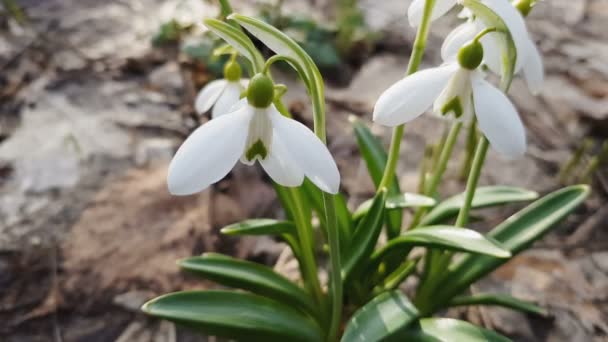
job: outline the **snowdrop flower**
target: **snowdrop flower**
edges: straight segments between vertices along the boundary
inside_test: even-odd
[[[204,87],[200,91],[197,96],[195,102],[195,109],[199,114],[203,114],[213,107],[211,117],[214,119],[221,115],[229,112],[232,107],[238,102],[242,93],[245,89],[248,80],[241,80],[242,71],[237,61],[231,60],[224,67],[224,79],[215,80],[210,82]]]
[[[525,153],[526,145],[525,130],[516,110],[505,94],[484,79],[483,73],[477,70],[483,59],[483,48],[479,40],[474,40],[460,50],[457,60],[445,64],[439,67],[428,69],[411,75],[397,82],[383,93],[378,100],[374,108],[373,117],[374,121],[387,126],[394,126],[408,122],[419,116],[432,106],[434,112],[446,116],[451,114],[460,120],[475,113],[480,129],[495,149],[510,158],[518,157]]]
[[[534,94],[538,94],[542,88],[544,77],[544,71],[541,54],[527,32],[513,38],[515,42],[519,42],[521,47],[517,52],[517,60],[515,73],[522,72],[530,91]],[[441,53],[443,59],[448,60],[454,58],[462,46],[473,39],[478,34],[487,28],[483,21],[475,17],[469,12],[469,16],[467,21],[454,29],[446,38],[442,46]],[[501,53],[501,44],[503,44],[504,38],[503,34],[499,32],[493,32],[485,35],[480,41],[484,48],[484,63],[493,72],[500,75],[502,74],[501,62],[502,58]]]
[[[168,178],[169,191],[176,195],[186,195],[195,193],[222,179],[232,169],[239,159],[245,164],[252,165],[257,160],[272,179],[280,185],[292,187],[301,185],[306,176],[323,191],[334,194],[338,192],[340,177],[336,164],[323,142],[305,125],[281,115],[272,103],[274,95],[274,85],[268,77],[259,73],[251,79],[247,91],[247,97],[234,106],[231,111],[205,123],[191,134],[178,150],[169,167]]]

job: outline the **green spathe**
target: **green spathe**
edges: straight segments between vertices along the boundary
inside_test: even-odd
[[[247,91],[247,99],[249,104],[254,107],[259,108],[267,108],[272,102],[274,98],[274,85],[271,79],[267,76],[263,74],[259,73],[254,76],[250,81]]]

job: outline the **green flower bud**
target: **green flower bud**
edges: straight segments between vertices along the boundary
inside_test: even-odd
[[[227,62],[224,67],[224,78],[229,81],[235,82],[240,80],[241,79],[242,71],[240,66],[238,62],[232,60],[228,62]]]
[[[516,0],[513,4],[515,8],[517,8],[520,13],[521,13],[523,17],[527,17],[536,3],[536,0]]]
[[[255,107],[260,108],[266,108],[273,102],[274,98],[274,85],[270,78],[264,74],[258,73],[250,80],[247,91],[247,99],[249,104]]]
[[[477,68],[482,62],[484,53],[482,44],[478,40],[474,40],[471,42],[466,44],[459,50],[458,55],[458,61],[461,66],[466,69],[473,70]]]

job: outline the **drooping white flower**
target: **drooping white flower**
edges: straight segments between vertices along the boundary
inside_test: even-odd
[[[508,157],[513,158],[523,155],[526,149],[526,139],[524,127],[515,108],[506,95],[484,79],[484,74],[476,69],[481,62],[483,55],[481,44],[474,42],[462,49],[473,49],[472,53],[459,55],[458,61],[449,62],[439,67],[424,70],[411,75],[399,81],[386,90],[379,98],[374,108],[373,117],[374,121],[387,126],[394,126],[408,122],[419,116],[432,106],[435,113],[442,115],[452,115],[459,119],[475,114],[477,118],[480,129],[495,149]]]
[[[327,148],[315,134],[304,125],[279,113],[272,103],[273,85],[266,75],[258,74],[250,82],[247,98],[242,100],[228,113],[222,115],[204,124],[192,133],[178,150],[169,167],[168,180],[169,191],[176,195],[188,195],[201,191],[226,176],[239,160],[251,166],[257,160],[272,179],[280,185],[292,187],[301,185],[306,176],[323,191],[334,194],[338,192],[340,177],[336,164]]]
[[[228,113],[233,106],[239,101],[241,95],[246,88],[248,81],[247,79],[241,79],[241,67],[234,61],[229,61],[224,68],[224,79],[215,80],[210,82],[198,92],[195,102],[195,109],[198,114],[203,114],[213,107],[211,117],[216,118],[221,115]]]
[[[539,51],[527,32],[526,32],[523,39],[519,39],[523,48],[517,50],[517,60],[515,73],[522,73],[525,79],[529,89],[534,94],[538,94],[542,87],[544,79],[544,71],[542,57]],[[486,25],[480,20],[471,16],[467,21],[454,29],[446,38],[442,46],[441,52],[443,60],[449,60],[454,58],[462,46],[473,39],[478,34],[486,29]],[[480,40],[484,48],[484,63],[490,70],[499,75],[502,75],[501,60],[501,44],[503,44],[504,38],[503,33],[497,32],[492,32],[484,35]]]

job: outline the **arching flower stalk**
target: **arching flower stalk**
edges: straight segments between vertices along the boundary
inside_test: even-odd
[[[242,73],[241,67],[235,59],[235,54],[224,67],[224,79],[214,80],[210,82],[198,92],[195,102],[195,108],[198,114],[201,115],[207,112],[213,107],[211,114],[211,118],[216,118],[221,115],[228,113],[231,109],[239,100],[242,94],[245,90],[249,81],[248,79],[241,79]]]
[[[479,40],[483,37],[483,33],[460,49],[457,60],[452,60],[438,67],[424,70],[407,77],[393,85],[381,95],[375,106],[373,116],[374,121],[387,126],[395,126],[411,121],[419,116],[432,106],[435,113],[445,116],[452,116],[459,121],[476,114],[479,127],[495,149],[508,157],[514,158],[525,154],[526,140],[524,127],[515,108],[505,94],[484,79],[485,74],[477,69],[482,62],[484,49]]]
[[[293,187],[301,185],[306,176],[323,191],[334,194],[338,192],[340,177],[337,167],[327,148],[312,131],[299,122],[281,115],[272,103],[274,96],[274,85],[270,78],[262,74],[256,74],[249,83],[247,91],[247,98],[240,101],[228,112],[204,124],[192,133],[178,150],[169,167],[168,182],[170,193],[177,195],[189,195],[203,190],[213,183],[222,179],[232,169],[239,159],[245,164],[251,165],[258,161],[271,178],[277,183],[284,186]]]

